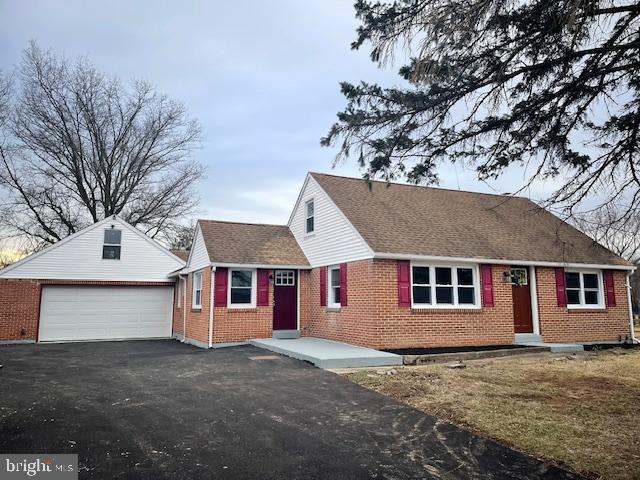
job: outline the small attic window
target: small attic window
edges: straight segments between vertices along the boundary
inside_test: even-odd
[[[102,259],[113,260],[119,260],[121,255],[121,231],[114,228],[104,230],[103,254],[102,255]]]
[[[306,234],[312,234],[315,230],[315,215],[314,200],[312,199],[307,201],[305,205],[305,214],[306,221],[305,230]]]

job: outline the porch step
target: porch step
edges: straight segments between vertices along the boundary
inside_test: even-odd
[[[298,330],[274,330],[272,336],[272,338],[277,339],[295,339],[300,338],[300,331]]]
[[[514,344],[534,343],[532,342],[542,343],[543,341],[542,336],[538,334],[520,333],[515,333],[515,339]]]

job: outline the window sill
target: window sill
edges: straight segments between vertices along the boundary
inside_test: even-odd
[[[591,306],[584,306],[580,305],[582,306],[567,306],[566,309],[570,312],[589,312],[598,311],[596,312],[606,311],[606,307],[604,306],[599,306],[595,305]]]
[[[423,306],[419,305],[411,305],[412,310],[422,311],[426,310],[439,311],[445,311],[460,310],[467,311],[480,310],[483,308],[479,305],[471,305],[467,306],[463,305],[427,305]]]
[[[253,311],[257,311],[257,307],[254,305],[227,305],[227,310],[231,312]]]
[[[483,308],[478,306],[479,307],[448,307],[444,308],[440,307],[412,307],[410,312],[417,314],[452,314],[450,313],[468,314],[481,313],[483,310]]]
[[[202,311],[202,307],[192,307],[191,310],[192,313],[200,313]]]
[[[341,311],[341,307],[327,307],[326,310],[328,312],[339,312]]]

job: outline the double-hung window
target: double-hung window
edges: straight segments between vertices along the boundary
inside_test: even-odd
[[[194,309],[198,309],[202,308],[202,272],[193,272],[192,283],[193,283],[192,288],[192,306]]]
[[[326,270],[328,270],[328,308],[341,308],[341,288],[340,269],[339,265],[334,267],[330,267]]]
[[[479,307],[479,289],[477,268],[473,266],[446,266],[413,264],[411,273],[412,283],[412,303],[415,308],[472,308]]]
[[[305,230],[306,234],[312,234],[315,230],[315,211],[314,200],[312,199],[305,203]]]
[[[122,231],[117,229],[112,228],[104,230],[104,236],[102,258],[108,260],[120,260],[121,254],[121,243]]]
[[[240,308],[252,308],[256,306],[256,271],[248,269],[229,269],[229,306]]]
[[[567,300],[567,304],[569,308],[604,308],[604,303],[601,274],[596,271],[565,271],[565,281]]]

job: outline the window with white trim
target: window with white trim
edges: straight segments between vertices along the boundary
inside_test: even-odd
[[[476,266],[459,266],[412,264],[411,276],[412,284],[412,305],[416,308],[476,308],[480,306],[479,296],[478,273]]]
[[[199,310],[202,306],[202,272],[193,272],[192,283],[192,307]]]
[[[328,267],[328,280],[327,284],[328,288],[328,308],[341,308],[341,290],[340,273],[340,269],[339,265],[334,267]]]
[[[305,232],[308,234],[315,232],[315,211],[314,200],[312,199],[305,202]]]
[[[104,236],[102,258],[108,260],[120,260],[121,254],[121,243],[122,231],[114,228],[109,229],[104,229]]]
[[[252,308],[256,306],[256,271],[251,269],[229,269],[229,307]]]
[[[604,308],[604,301],[601,272],[593,271],[569,270],[571,271],[565,271],[565,284],[567,300],[567,306],[570,308]]]

